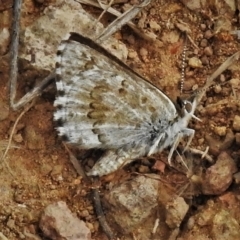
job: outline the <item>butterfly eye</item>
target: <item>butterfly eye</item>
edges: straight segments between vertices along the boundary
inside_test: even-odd
[[[192,104],[190,102],[186,102],[184,105],[185,108],[188,113],[190,113],[192,110]]]

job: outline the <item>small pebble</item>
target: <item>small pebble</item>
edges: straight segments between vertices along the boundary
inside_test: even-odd
[[[195,224],[195,220],[193,216],[189,218],[187,223],[187,227],[190,231],[194,226]]]
[[[6,28],[2,28],[0,32],[0,55],[4,55],[7,52],[9,43],[10,41],[10,34],[8,29]]]
[[[201,30],[205,30],[206,28],[206,24],[201,24],[200,26]]]
[[[207,47],[208,43],[208,40],[206,39],[202,39],[200,43],[200,46],[203,47]]]
[[[236,88],[240,86],[240,79],[236,78],[234,78],[229,81],[233,88]]]
[[[21,134],[19,133],[20,134],[16,134],[13,136],[13,140],[18,143],[19,143],[23,142],[23,138]]]
[[[236,141],[237,144],[240,145],[240,133],[236,133],[235,135]]]
[[[142,47],[140,50],[140,52],[139,52],[142,57],[146,57],[148,54],[148,53],[147,49],[146,49]]]
[[[231,129],[227,129],[226,136],[220,147],[220,150],[226,150],[230,148],[233,143],[235,139],[234,133],[233,133]]]
[[[210,39],[213,35],[213,34],[211,30],[207,30],[204,35],[204,36],[206,39]]]
[[[52,166],[49,164],[43,164],[42,166],[41,164],[41,169],[40,169],[42,174],[45,176],[49,174],[52,170]]]
[[[96,221],[92,224],[94,225],[95,232],[99,230],[99,223],[100,222]]]
[[[82,212],[81,210],[80,216],[85,218],[89,216],[89,214],[88,210],[83,210]]]
[[[87,228],[92,232],[96,231],[95,230],[94,225],[91,223],[89,222],[87,222],[85,223]]]
[[[198,84],[194,84],[192,87],[193,92],[194,91],[198,89]]]
[[[94,166],[95,163],[93,159],[89,159],[87,162],[88,167],[90,167],[90,168]]]
[[[204,56],[201,57],[201,61],[203,65],[209,65],[209,61],[208,57],[204,55]]]
[[[152,20],[150,20],[149,24],[150,28],[154,30],[154,31],[158,31],[162,28],[161,27],[156,21]]]
[[[225,136],[226,134],[226,130],[228,129],[224,126],[215,126],[217,127],[213,127],[215,128],[213,129],[215,134],[217,134],[219,136]]]
[[[213,54],[213,49],[211,47],[207,46],[206,48],[205,46],[204,53],[204,54],[208,56],[212,56]]]
[[[134,35],[131,35],[126,38],[126,39],[128,42],[129,43],[132,45],[136,44],[135,43],[135,39]]]
[[[140,165],[139,169],[138,169],[140,173],[148,173],[149,171],[149,170],[148,166]]]
[[[192,86],[195,84],[196,80],[194,78],[190,78],[188,79],[184,82],[183,89],[184,91],[188,91],[192,90]]]
[[[215,85],[214,88],[214,92],[216,93],[220,93],[222,91],[222,87],[219,85]]]
[[[129,58],[132,59],[136,59],[138,57],[137,52],[133,50],[129,50],[128,55]]]
[[[188,65],[193,68],[201,68],[202,67],[202,63],[200,59],[196,57],[193,57],[189,59]]]
[[[222,74],[220,76],[220,82],[225,82],[226,80],[225,76],[226,75]]]
[[[156,9],[154,7],[150,9],[150,13],[151,15],[155,15],[156,13]]]
[[[234,180],[236,184],[239,184],[240,182],[240,172],[238,172],[234,174],[233,177]]]
[[[233,122],[233,129],[236,131],[240,131],[240,116],[236,115],[235,116]]]
[[[62,175],[63,167],[62,165],[55,165],[52,170],[50,176],[51,174],[52,179],[56,181],[62,181],[63,179]]]

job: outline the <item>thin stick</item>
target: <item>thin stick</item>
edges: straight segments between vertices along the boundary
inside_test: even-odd
[[[12,173],[11,169],[6,160],[6,156],[10,148],[13,136],[14,133],[17,125],[19,121],[26,112],[32,107],[34,103],[33,102],[25,108],[18,117],[15,122],[12,129],[9,139],[8,144],[6,148],[4,153],[1,158],[0,161],[0,162],[4,161],[3,162],[7,167],[10,173],[14,176],[13,171]]]
[[[55,73],[53,72],[46,77],[36,86],[29,92],[24,95],[17,103],[13,103],[13,105],[11,106],[14,111],[18,110],[24,106],[28,103],[30,102],[36,97],[42,94],[43,90],[53,82],[55,78]]]
[[[10,67],[10,106],[13,107],[14,105],[14,101],[16,94],[16,86],[17,82],[18,66],[17,64],[18,56],[19,40],[20,24],[21,8],[22,4],[22,0],[15,0],[14,2],[13,15],[14,21],[13,19],[12,30],[12,39],[10,47],[10,54],[11,58]]]
[[[110,239],[114,239],[114,234],[108,224],[105,217],[104,213],[102,209],[101,202],[98,189],[92,189],[92,192],[93,198],[96,214],[98,218],[98,220],[104,232],[107,236]]]
[[[114,0],[111,0],[107,6],[105,8],[105,5],[100,3],[102,2],[100,1],[98,1],[99,5],[102,7],[103,11],[98,18],[97,21],[101,21],[100,20],[102,17],[108,10],[111,6]]]
[[[204,87],[199,91],[197,95],[197,100],[199,104],[204,95],[206,91],[210,86],[214,84],[214,79],[216,79],[221,73],[227,69],[236,61],[240,58],[240,51],[239,51],[228,58],[225,62],[221,64],[217,70],[208,78],[206,83]]]
[[[104,41],[105,40],[115,32],[121,28],[122,26],[126,24],[138,14],[142,8],[148,5],[151,1],[152,0],[144,0],[141,4],[137,5],[135,5],[129,9],[120,16],[115,20],[97,37],[97,41],[100,42]]]
[[[72,153],[64,142],[63,143],[63,144],[69,155],[70,160],[74,168],[78,174],[80,176],[87,181],[89,180],[84,170],[83,169],[81,164],[80,163]]]
[[[10,47],[10,54],[11,58],[10,67],[10,85],[9,89],[10,89],[9,95],[10,106],[14,111],[19,109],[31,101],[36,97],[41,94],[44,89],[50,84],[55,77],[55,73],[52,73],[47,76],[44,80],[28,93],[21,98],[17,103],[14,102],[15,100],[17,88],[18,62],[18,54],[19,42],[20,22],[21,12],[22,0],[16,0],[14,2],[13,17],[14,17],[12,27],[12,39]]]
[[[137,27],[133,22],[130,21],[126,23],[134,32],[144,39],[148,41],[152,41],[156,40],[157,36],[153,32],[147,33],[149,32],[145,32]],[[101,8],[101,7],[97,1],[93,0],[75,0],[78,2],[82,4],[84,4],[96,7]],[[106,11],[117,17],[121,16],[122,14],[111,7]],[[101,5],[103,5],[102,3]]]

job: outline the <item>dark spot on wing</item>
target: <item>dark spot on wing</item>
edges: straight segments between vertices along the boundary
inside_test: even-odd
[[[64,96],[66,94],[64,90],[58,90],[57,94],[59,94],[57,95],[61,97]]]
[[[127,92],[124,88],[120,88],[119,90],[118,88],[118,91],[121,96],[125,96],[127,93]]]
[[[61,136],[62,140],[66,142],[70,142],[70,141],[69,137],[65,134]]]

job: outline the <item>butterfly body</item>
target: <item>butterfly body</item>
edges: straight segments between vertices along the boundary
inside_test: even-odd
[[[149,155],[161,151],[167,147],[172,146],[168,159],[169,161],[180,140],[184,136],[193,136],[194,130],[187,128],[188,123],[192,116],[196,107],[196,102],[189,102],[192,106],[191,111],[184,110],[183,116],[179,116],[175,106],[169,98],[157,88],[137,74],[115,57],[91,40],[75,33],[72,33],[69,39],[62,42],[59,48],[56,67],[58,96],[55,101],[56,110],[54,114],[54,118],[59,124],[57,128],[59,134],[67,142],[84,149],[91,149],[96,148],[106,150],[106,154],[99,160],[88,174],[102,176],[114,171],[128,162],[140,157]]]

